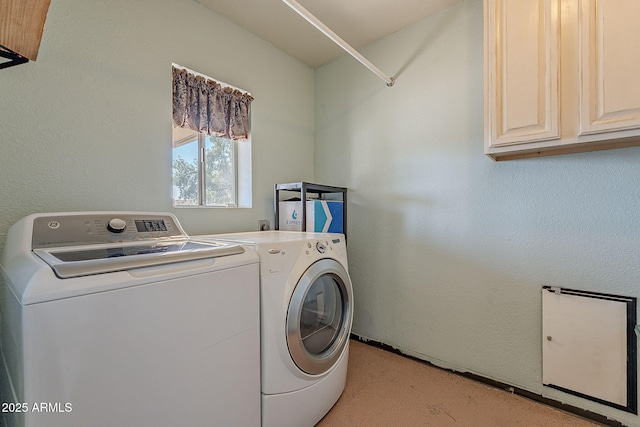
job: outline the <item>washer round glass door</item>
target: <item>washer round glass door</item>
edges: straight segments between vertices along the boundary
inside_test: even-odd
[[[352,293],[351,283],[348,274],[341,264],[333,259],[322,259],[310,266],[298,282],[291,299],[287,316],[287,342],[292,359],[301,370],[309,374],[315,375],[325,373],[336,363],[348,341],[352,319],[351,297]]]

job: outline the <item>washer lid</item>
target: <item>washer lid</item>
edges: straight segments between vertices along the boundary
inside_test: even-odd
[[[104,245],[60,248],[34,249],[33,252],[50,266],[59,278],[69,278],[131,269],[186,261],[240,254],[244,252],[244,248],[238,244],[209,242],[204,243],[186,240],[182,241],[137,243],[133,244]]]

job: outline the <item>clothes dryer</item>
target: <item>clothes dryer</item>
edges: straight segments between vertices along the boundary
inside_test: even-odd
[[[345,386],[347,370],[349,342],[353,313],[353,298],[351,281],[349,276],[345,238],[342,234],[311,233],[282,231],[251,232],[193,237],[199,239],[240,243],[256,251],[260,259],[261,313],[261,355],[262,427],[310,427],[316,424],[331,408],[340,396]]]

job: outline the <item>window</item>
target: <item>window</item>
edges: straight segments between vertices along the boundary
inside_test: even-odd
[[[251,146],[248,119],[248,108],[251,98],[248,94],[190,70],[174,65],[174,106],[172,136],[172,147],[173,205],[177,207],[199,206],[204,207],[251,207]],[[239,97],[243,112],[234,112],[234,108],[241,109],[235,104]],[[217,114],[216,109],[222,112]]]

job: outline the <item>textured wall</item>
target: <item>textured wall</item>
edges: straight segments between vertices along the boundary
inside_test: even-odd
[[[443,366],[482,375],[638,425],[638,417],[542,387],[541,382],[541,286],[549,285],[639,297],[640,273],[640,148],[497,163],[483,155],[483,91],[482,0],[469,0],[361,49],[365,56],[390,75],[399,75],[392,89],[348,56],[315,70],[316,182],[349,187],[349,260],[355,295],[354,333],[398,347],[408,353]]]
[[[313,70],[192,0],[81,1],[57,0],[51,3],[37,62],[0,70],[0,250],[9,225],[29,213],[77,210],[125,210],[170,211],[177,215],[189,233],[199,233],[257,229],[259,218],[269,218],[273,222],[273,183],[313,179]],[[171,65],[172,61],[251,92],[255,99],[252,108],[253,176],[253,209],[174,209],[171,205]]]

